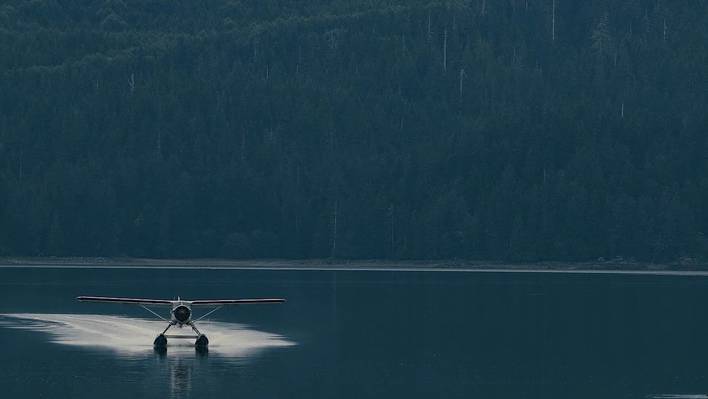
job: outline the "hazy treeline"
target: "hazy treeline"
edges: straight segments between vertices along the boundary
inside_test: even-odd
[[[697,0],[543,0],[399,1],[203,0],[5,0],[0,7],[0,255],[52,255],[188,257],[232,257],[473,258],[519,260],[576,260],[617,257],[656,260],[707,256],[708,201],[708,2]]]

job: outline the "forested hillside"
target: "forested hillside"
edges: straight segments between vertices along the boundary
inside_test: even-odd
[[[708,101],[708,2],[700,0],[477,0],[448,2],[381,0],[4,0],[0,6],[0,255],[38,255],[204,257],[466,258],[508,260],[579,260],[620,257],[654,261],[708,256]]]

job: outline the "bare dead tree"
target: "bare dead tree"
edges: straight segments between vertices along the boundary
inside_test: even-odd
[[[300,66],[302,62],[302,48],[300,44],[298,47],[298,59],[296,65],[296,75],[300,73]]]
[[[325,33],[325,39],[327,42],[329,48],[333,51],[339,48],[339,38],[342,34],[344,29],[338,28],[337,29],[333,29]]]
[[[432,38],[431,25],[431,14],[430,10],[428,14],[427,33],[427,40],[430,44]]]
[[[663,41],[666,42],[667,30],[667,25],[666,20],[664,17],[663,24]]]
[[[258,40],[256,39],[254,39],[253,44],[253,63],[255,64],[257,60],[258,52]]]
[[[22,149],[19,151],[18,168],[18,180],[21,184],[23,180],[24,160],[24,152]]]
[[[556,41],[555,40],[555,11],[556,5],[555,1],[557,0],[552,0],[552,42]]]
[[[447,70],[447,27],[444,31],[444,35],[443,54],[443,69],[445,73]]]
[[[331,233],[332,235],[331,242],[332,242],[331,246],[330,257],[334,258],[336,254],[337,229],[338,209],[338,200],[335,200],[334,205],[332,217],[332,229]]]
[[[266,143],[271,144],[274,142],[275,142],[275,135],[274,130],[272,127],[268,127],[265,131],[264,137],[266,142]]]
[[[390,253],[392,257],[394,256],[395,252],[395,205],[391,202],[389,207],[390,227]]]
[[[130,77],[128,81],[129,86],[131,94],[134,92],[135,88],[135,82],[134,73],[131,73]]]
[[[243,131],[242,129],[241,144],[240,159],[243,164],[245,162],[246,142],[246,135],[245,128]]]

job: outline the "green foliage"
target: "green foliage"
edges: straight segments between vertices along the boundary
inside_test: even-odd
[[[707,68],[708,5],[695,1],[556,1],[555,37],[552,41],[550,2],[532,0],[445,2],[407,1],[306,1],[8,0],[0,10],[0,255],[97,255],[211,257],[479,258],[515,260],[622,258],[653,260],[706,256],[708,220]]]

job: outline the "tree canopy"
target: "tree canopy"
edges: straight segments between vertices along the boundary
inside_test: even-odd
[[[708,3],[698,0],[636,0],[368,1],[224,0],[5,0],[0,7],[0,255],[79,255],[84,256],[350,258],[462,258],[508,260],[579,260],[620,257],[654,261],[708,255],[708,67]]]

